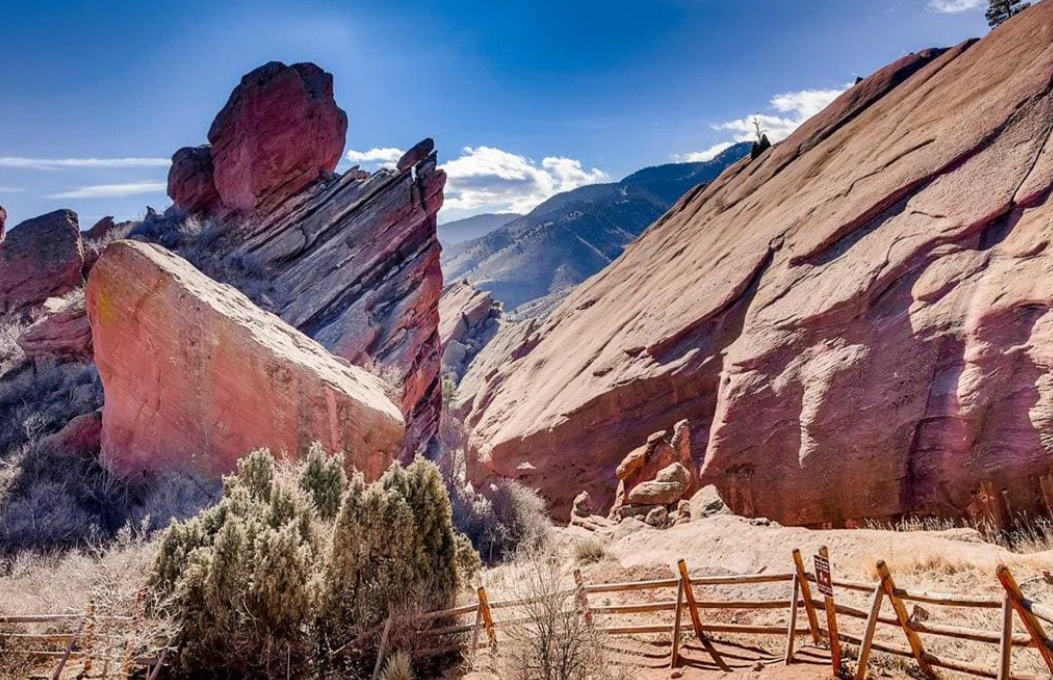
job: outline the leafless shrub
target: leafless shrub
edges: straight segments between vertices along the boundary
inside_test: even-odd
[[[508,627],[508,641],[503,647],[502,660],[507,676],[516,680],[591,680],[604,677],[605,667],[600,641],[592,628],[586,622],[576,603],[573,590],[556,557],[539,551],[526,551],[517,558],[518,577],[511,587],[513,598],[524,603],[513,608],[515,624]]]
[[[482,494],[462,484],[454,478],[448,478],[455,527],[470,539],[485,562],[492,563],[506,559],[519,550],[536,550],[548,542],[551,532],[551,524],[547,514],[545,500],[533,490],[513,480],[500,480],[488,485]]]
[[[576,562],[580,564],[591,564],[599,562],[607,556],[605,547],[600,541],[594,538],[581,539],[574,544],[574,554]]]
[[[955,520],[944,518],[910,516],[902,518],[894,522],[869,522],[866,528],[903,532],[928,531],[933,532],[964,528],[972,529],[978,532],[983,541],[1000,546],[1014,552],[1025,554],[1045,551],[1053,549],[1053,522],[1048,518],[1035,518],[1024,514],[1015,518],[1011,529],[1001,529],[986,521]]]

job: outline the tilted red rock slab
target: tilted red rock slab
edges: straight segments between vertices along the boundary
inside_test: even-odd
[[[185,261],[155,245],[120,240],[108,246],[93,269],[87,285],[87,303],[97,363],[105,392],[101,458],[113,469],[124,474],[188,467],[215,474],[229,472],[239,458],[258,446],[295,455],[317,440],[329,451],[344,452],[349,463],[373,479],[389,466],[402,442],[405,424],[397,407],[385,396],[380,379],[333,356],[322,346],[255,305],[234,288],[214,282]]]
[[[1048,196],[1053,182],[1053,3],[1039,3],[978,42],[906,57],[859,83],[799,130],[752,162],[742,161],[704,189],[689,193],[608,268],[582,286],[525,342],[522,356],[487,379],[467,419],[480,462],[475,474],[519,477],[543,490],[562,514],[580,488],[609,501],[617,462],[652,432],[689,418],[695,458],[704,462],[702,483],[715,483],[735,511],[798,524],[841,523],[920,512],[957,517],[1046,512],[1053,501],[1053,383],[1047,378],[1053,368],[1053,258],[1047,253],[1053,215]]]

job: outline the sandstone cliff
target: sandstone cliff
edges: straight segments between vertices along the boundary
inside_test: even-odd
[[[434,446],[441,406],[438,302],[442,286],[435,216],[442,204],[445,175],[439,168],[433,142],[428,138],[406,153],[395,168],[370,173],[353,168],[342,175],[332,174],[344,146],[348,118],[333,100],[332,76],[311,64],[284,65],[273,61],[245,76],[209,130],[210,146],[183,148],[174,155],[167,188],[179,211],[211,221],[210,242],[195,244],[221,265],[239,269],[236,277],[217,276],[239,286],[256,301],[348,361],[379,372],[400,390],[400,405],[408,426],[401,458],[405,460]],[[166,243],[164,226],[154,230],[157,241]]]
[[[1052,203],[1053,167],[1053,3],[1045,1],[980,40],[904,57],[856,85],[782,143],[733,166],[707,188],[687,195],[610,266],[581,286],[517,349],[518,358],[488,375],[467,416],[479,475],[518,477],[544,490],[562,515],[581,488],[610,503],[617,462],[654,432],[688,418],[704,484],[715,483],[735,511],[798,524],[845,523],[917,512],[1007,520],[1012,514],[1047,512],[1053,503],[1053,313]]]

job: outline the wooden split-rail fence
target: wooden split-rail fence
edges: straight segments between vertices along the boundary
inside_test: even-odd
[[[574,572],[575,588],[555,594],[575,603],[582,620],[597,633],[614,636],[665,634],[670,636],[669,668],[677,668],[685,661],[680,652],[685,635],[694,635],[716,669],[729,670],[729,662],[713,643],[713,635],[777,636],[785,639],[784,664],[793,664],[804,640],[828,648],[832,677],[865,680],[874,652],[905,657],[929,677],[937,668],[994,680],[1040,680],[1053,677],[1053,642],[1043,625],[1053,625],[1053,608],[1026,598],[1008,567],[998,567],[996,575],[1004,591],[1004,596],[939,593],[898,587],[886,562],[876,562],[877,582],[864,582],[837,578],[830,574],[828,551],[823,547],[818,555],[826,570],[807,571],[805,558],[798,549],[792,552],[792,570],[782,573],[741,574],[691,577],[685,560],[679,560],[677,577],[617,583],[587,583],[579,570]],[[485,588],[478,588],[477,602],[415,616],[414,634],[423,637],[471,636],[466,652],[473,657],[480,650],[498,651],[501,629],[531,623],[521,618],[499,620],[499,610],[523,608],[534,602],[530,600],[491,601]],[[988,630],[935,622],[931,616],[922,622],[908,614],[907,603],[918,603],[956,609],[998,610],[1000,628]],[[927,651],[923,635],[997,646],[997,666],[992,668]],[[788,596],[781,599],[722,599],[699,594],[718,586],[766,586],[787,583]],[[753,611],[783,610],[789,614],[781,624],[726,623],[708,620],[707,613],[720,610]],[[1013,673],[1013,648],[1033,648],[1051,674],[1046,676]],[[646,591],[675,591],[675,599],[631,603],[597,604],[599,598]],[[616,616],[672,613],[672,620],[646,624],[611,621]],[[840,595],[855,591],[869,596],[869,608],[860,609],[838,601]],[[382,636],[373,679],[378,675],[389,646],[390,618]],[[894,629],[907,643],[899,646],[876,638],[880,626]],[[853,619],[865,622],[861,636],[841,631],[838,620]],[[857,646],[854,670],[847,667],[841,647],[842,642]],[[431,652],[463,650],[463,643],[432,647]],[[1014,618],[1019,618],[1027,634],[1014,633]],[[474,617],[473,623],[457,623],[464,617]],[[883,614],[887,602],[891,615]]]
[[[995,572],[1004,592],[1002,596],[937,593],[898,587],[886,562],[876,562],[877,582],[863,582],[837,578],[832,572],[825,547],[813,560],[814,571],[807,571],[805,558],[798,549],[792,552],[791,570],[781,573],[741,574],[691,577],[686,560],[679,560],[674,578],[613,583],[589,583],[576,571],[574,588],[554,594],[574,604],[584,623],[599,635],[620,636],[670,634],[670,669],[683,665],[681,649],[685,636],[694,635],[715,668],[729,669],[728,661],[713,642],[713,634],[784,637],[784,663],[793,664],[803,641],[828,647],[832,676],[864,680],[874,652],[906,657],[928,676],[937,668],[994,680],[1039,680],[1044,676],[1024,675],[1012,671],[1013,648],[1035,649],[1053,679],[1053,643],[1044,625],[1053,625],[1053,608],[1026,598],[1010,570],[1002,565]],[[502,629],[530,623],[529,618],[500,619],[499,612],[530,606],[538,600],[490,600],[485,587],[479,587],[475,603],[416,615],[407,622],[389,617],[380,631],[379,647],[373,678],[378,676],[390,646],[393,624],[408,624],[419,638],[456,638],[453,644],[431,646],[430,653],[464,651],[473,657],[480,649],[498,653]],[[90,604],[84,614],[0,615],[1,636],[28,643],[65,643],[62,649],[26,649],[25,654],[59,658],[51,678],[58,680],[70,658],[82,658],[90,670],[100,623],[117,621],[134,630],[140,626],[141,601],[133,617],[98,617]],[[988,630],[916,619],[908,614],[907,602],[959,609],[997,610],[1000,628]],[[927,651],[923,635],[997,646],[997,667],[991,668]],[[701,594],[718,586],[763,587],[786,583],[789,596],[778,599],[721,599]],[[165,644],[154,657],[136,657],[129,641],[119,661],[106,657],[101,663],[119,662],[118,677],[127,679],[131,665],[146,665],[148,680],[157,680],[170,650]],[[730,623],[710,620],[708,613],[722,610],[749,611],[786,610],[786,621],[778,624]],[[75,632],[40,634],[6,632],[18,624],[77,623]],[[648,592],[675,591],[675,599],[609,604],[612,596]],[[616,622],[615,617],[671,613],[672,620],[658,623]],[[838,600],[851,591],[869,596],[869,609],[859,609]],[[902,634],[907,645],[897,645],[875,638],[880,625]],[[853,619],[865,622],[861,636],[841,631],[838,620]],[[848,668],[841,650],[842,642],[857,646],[854,671]],[[1024,634],[1014,632],[1014,619],[1021,621]],[[460,622],[465,617],[475,617],[471,623]],[[892,615],[882,614],[887,603]]]

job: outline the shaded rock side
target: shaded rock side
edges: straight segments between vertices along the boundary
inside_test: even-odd
[[[490,293],[480,290],[467,281],[458,281],[444,286],[439,305],[439,335],[442,348],[442,372],[456,380],[464,374],[474,358],[497,332],[501,311]]]
[[[106,249],[90,275],[86,297],[96,359],[105,392],[101,441],[103,461],[122,475],[190,467],[212,474],[231,472],[238,458],[259,446],[296,455],[317,440],[328,450],[345,452],[348,463],[374,479],[392,462],[404,435],[404,420],[377,377],[340,361],[319,345],[272,315],[262,311],[235,289],[212,281],[184,260],[153,244],[119,240]]]
[[[790,524],[845,524],[863,518],[892,518],[907,513],[1002,519],[1020,513],[1046,513],[1053,504],[1053,380],[1053,256],[1049,248],[1053,178],[1053,3],[1039,3],[979,41],[908,55],[857,84],[783,142],[733,166],[706,188],[688,195],[633,243],[617,261],[577,289],[525,342],[521,356],[485,379],[467,420],[478,476],[516,477],[542,490],[565,515],[578,490],[609,500],[626,446],[685,417],[691,421],[694,451],[705,451],[701,484],[714,484],[733,511]]]
[[[348,122],[346,113],[337,106],[333,97],[333,76],[310,62],[286,66],[279,62],[270,62],[245,75],[215,119],[208,133],[214,176],[214,186],[223,204],[237,210],[268,209],[309,186],[334,169],[343,152]]]
[[[24,221],[11,230],[0,243],[0,313],[16,312],[41,303],[50,297],[63,295],[81,284],[84,253],[76,212],[63,209]]]
[[[445,174],[437,168],[436,153],[432,150],[427,157],[405,171],[382,169],[365,178],[351,170],[341,177],[319,183],[289,199],[264,218],[243,222],[232,231],[232,257],[253,263],[267,287],[265,304],[288,322],[350,362],[377,371],[400,393],[398,400],[407,421],[407,436],[401,459],[409,461],[418,451],[429,452],[434,447],[441,410],[439,316],[438,308],[442,285],[435,217],[442,204]]]

